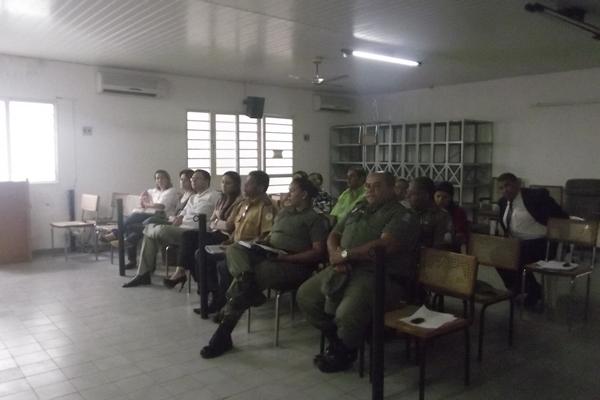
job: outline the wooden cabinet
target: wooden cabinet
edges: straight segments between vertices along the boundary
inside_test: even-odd
[[[0,264],[13,263],[31,261],[30,232],[30,215],[29,182],[0,182]]]

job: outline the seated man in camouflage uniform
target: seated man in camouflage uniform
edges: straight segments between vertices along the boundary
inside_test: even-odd
[[[227,293],[228,300],[223,310],[223,315],[219,326],[207,345],[201,351],[202,358],[213,358],[221,355],[232,348],[231,332],[244,312],[251,306],[259,306],[267,300],[261,291],[267,288],[292,289],[297,287],[310,276],[318,263],[323,260],[325,253],[325,242],[327,235],[327,222],[325,218],[314,211],[312,207],[313,198],[317,195],[317,190],[306,177],[294,178],[290,185],[288,199],[290,206],[285,208],[278,213],[265,244],[278,249],[284,250],[289,254],[269,255],[236,243],[227,248],[226,255],[228,268],[234,279]]]
[[[445,250],[452,250],[453,242],[453,227],[451,218],[447,211],[437,206],[434,201],[435,185],[433,181],[427,177],[418,177],[411,182],[408,189],[407,198],[411,210],[417,215],[421,228],[420,237],[419,242],[420,246]]]
[[[410,288],[411,277],[415,274],[415,254],[419,226],[414,214],[397,203],[394,193],[394,176],[388,172],[370,173],[365,183],[366,191],[365,200],[358,203],[334,228],[327,241],[330,266],[308,280],[299,288],[297,296],[298,304],[310,323],[321,330],[330,342],[327,354],[315,356],[315,364],[323,372],[335,372],[349,369],[356,358],[356,350],[360,344],[371,319],[374,283],[374,269],[373,250],[377,247],[384,247],[387,261],[386,302],[388,307],[399,306]]]

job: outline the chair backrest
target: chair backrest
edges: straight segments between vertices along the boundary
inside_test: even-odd
[[[423,248],[421,254],[419,273],[419,282],[426,288],[434,292],[466,300],[472,298],[474,291],[477,273],[477,259],[473,256],[428,248]]]
[[[529,188],[536,189],[546,189],[551,197],[562,207],[563,203],[563,192],[564,190],[562,186],[542,185],[530,185]]]
[[[519,266],[520,252],[520,240],[513,238],[508,238],[497,236],[493,236],[473,233],[470,236],[468,248],[468,254],[476,257],[479,264],[505,270],[517,270]]]
[[[569,219],[560,219],[552,218],[548,221],[547,228],[547,238],[554,241],[591,247],[595,247],[598,237],[598,221],[577,221]]]
[[[128,194],[130,195],[126,195],[123,201],[123,212],[124,216],[128,216],[132,214],[133,210],[140,207],[140,196],[138,195],[134,195]]]
[[[81,220],[84,221],[88,219],[92,216],[96,219],[99,205],[99,196],[91,194],[82,194],[81,199]]]

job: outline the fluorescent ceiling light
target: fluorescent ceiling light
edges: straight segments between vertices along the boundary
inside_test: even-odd
[[[366,59],[385,62],[403,65],[405,66],[416,67],[422,63],[416,61],[388,56],[372,53],[362,51],[352,50],[352,56]]]

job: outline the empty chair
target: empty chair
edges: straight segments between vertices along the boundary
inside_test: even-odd
[[[399,320],[411,316],[417,310],[419,306],[408,306],[385,314],[385,325],[400,334],[416,340],[417,345],[420,371],[419,376],[419,387],[420,399],[424,399],[425,379],[425,366],[427,342],[435,338],[456,332],[464,332],[465,342],[465,385],[469,385],[470,357],[470,344],[469,329],[472,319],[469,315],[473,306],[474,290],[477,273],[477,259],[472,256],[433,249],[425,248],[421,254],[419,274],[419,282],[429,294],[436,294],[458,298],[463,301],[463,316],[446,323],[437,328],[425,328],[417,325],[426,321],[415,321],[413,325]]]
[[[80,229],[91,228],[95,233],[95,228],[99,202],[99,196],[91,194],[82,194],[81,199],[81,216],[80,220],[70,221],[52,222],[50,223],[51,231],[51,241],[52,249],[54,249],[54,229],[64,229],[64,249],[65,261],[68,261],[68,250],[70,246],[71,229]],[[96,243],[96,239],[93,240],[94,246],[94,250],[96,254],[96,258],[97,260]],[[95,219],[88,219],[92,217]]]
[[[499,269],[517,272],[519,268],[520,246],[519,239],[477,234],[472,234],[470,238],[468,249],[468,254],[476,257],[479,265]],[[478,282],[475,291],[475,302],[481,304],[479,333],[478,354],[478,360],[481,361],[482,357],[484,332],[485,310],[491,305],[506,301],[509,301],[508,336],[508,342],[512,347],[513,337],[514,311],[514,299],[518,291],[519,287],[511,288],[508,290],[496,288],[484,282]]]
[[[523,273],[527,271],[531,271],[542,275],[542,286],[545,293],[546,290],[546,277],[550,276],[559,277],[564,277],[569,279],[571,300],[574,300],[575,284],[577,278],[587,277],[584,310],[584,320],[587,320],[591,276],[595,262],[596,248],[598,232],[598,221],[579,221],[567,219],[549,219],[547,227],[547,245],[546,260],[548,259],[552,242],[561,244],[563,249],[567,248],[570,250],[568,260],[563,263],[559,263],[557,267],[552,268],[542,266],[536,263],[525,266]],[[591,250],[591,258],[590,262],[585,262],[583,256],[579,263],[571,265],[574,260],[572,257],[574,252],[584,248]],[[567,316],[567,320],[570,328],[572,320],[571,316],[572,312],[568,309]],[[556,258],[560,261],[564,260],[562,254],[558,253]],[[543,295],[547,298],[547,292]]]

